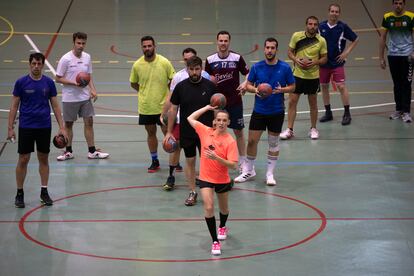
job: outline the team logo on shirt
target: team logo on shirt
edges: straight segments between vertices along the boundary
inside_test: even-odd
[[[26,95],[27,94],[31,94],[35,92],[36,91],[32,89],[29,89],[25,90]]]
[[[228,72],[224,74],[215,74],[215,76],[217,83],[220,83],[227,80],[233,79],[233,75],[234,71],[230,72]]]
[[[228,65],[229,68],[237,68],[237,64],[234,62],[229,62]]]

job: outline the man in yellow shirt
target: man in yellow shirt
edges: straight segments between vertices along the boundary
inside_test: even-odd
[[[298,100],[302,93],[308,96],[308,100],[310,109],[311,127],[308,135],[312,139],[319,139],[319,133],[316,127],[318,114],[317,101],[317,94],[320,90],[319,79],[319,65],[327,63],[327,47],[326,40],[318,34],[319,20],[316,16],[311,16],[306,19],[306,26],[305,31],[296,32],[293,34],[289,44],[288,57],[293,61],[294,65],[293,74],[295,78],[296,87],[294,92],[289,94],[288,121],[288,128],[280,134],[280,138],[286,140],[294,137],[293,127],[296,117]]]
[[[152,162],[148,170],[149,173],[153,173],[159,170],[160,166],[157,153],[158,145],[158,140],[156,135],[157,129],[156,124],[160,125],[163,132],[165,133],[166,129],[159,120],[166,97],[169,90],[169,85],[175,73],[175,71],[170,61],[164,57],[155,53],[155,42],[152,36],[145,36],[141,38],[141,47],[144,55],[137,60],[133,65],[131,70],[130,79],[131,87],[138,92],[138,103],[139,125],[144,125],[147,132],[147,141],[152,160]]]

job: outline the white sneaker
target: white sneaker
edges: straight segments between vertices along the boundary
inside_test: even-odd
[[[245,160],[241,161],[238,165],[238,169],[240,174],[242,173],[244,168],[246,165],[247,161]]]
[[[63,161],[71,159],[75,158],[74,157],[73,153],[65,151],[65,152],[62,153],[62,155],[60,155],[57,157],[57,161]]]
[[[407,123],[411,123],[412,122],[412,118],[410,114],[411,113],[404,112],[406,113],[403,113],[401,117],[403,121],[403,122]]]
[[[97,150],[93,153],[88,152],[88,158],[91,159],[105,159],[109,157],[109,154],[107,153],[101,152]]]
[[[237,177],[234,180],[234,182],[238,183],[242,183],[247,181],[254,177],[255,175],[256,177],[256,174],[255,170],[251,170],[253,171],[248,171],[241,174]]]
[[[309,137],[313,140],[315,140],[319,138],[319,131],[315,128],[311,128],[308,134]]]
[[[402,116],[402,112],[400,111],[394,111],[394,112],[390,114],[389,119],[392,120],[400,119]]]
[[[293,138],[295,136],[293,130],[292,130],[288,128],[282,132],[279,137],[283,140],[287,140]]]
[[[272,175],[267,175],[266,178],[266,185],[269,186],[275,186],[277,184],[275,178],[274,180],[274,176]]]

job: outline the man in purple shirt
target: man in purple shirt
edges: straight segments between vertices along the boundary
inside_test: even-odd
[[[49,206],[54,204],[47,191],[49,172],[49,167],[48,158],[50,150],[51,130],[51,124],[50,105],[51,105],[60,129],[58,133],[67,137],[62,118],[60,106],[56,97],[57,93],[55,85],[52,79],[42,74],[45,58],[43,54],[39,53],[32,53],[29,58],[30,73],[18,79],[15,84],[13,94],[8,120],[8,133],[7,138],[13,142],[16,137],[14,126],[18,108],[20,113],[19,118],[18,145],[18,150],[19,156],[16,168],[16,174],[17,194],[15,198],[15,207],[20,208],[25,208],[23,188],[24,182],[31,153],[34,152],[34,144],[36,144],[37,156],[39,164],[39,172],[41,180],[41,190],[40,199],[43,204]]]

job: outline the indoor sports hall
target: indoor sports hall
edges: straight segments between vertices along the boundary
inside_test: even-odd
[[[194,47],[202,59],[216,51],[216,33],[222,29],[231,32],[231,49],[243,55],[249,67],[263,59],[263,41],[272,35],[279,41],[278,58],[287,60],[288,43],[293,32],[304,30],[306,18],[312,14],[323,20],[327,19],[329,0],[278,0],[178,0],[174,1],[90,0],[30,0],[0,1],[0,211],[0,275],[181,275],[280,275],[307,276],[414,275],[414,125],[387,118],[394,110],[393,85],[389,71],[379,67],[377,27],[381,26],[383,14],[392,9],[391,0],[337,0],[342,9],[341,18],[359,35],[359,43],[348,58],[346,66],[347,86],[350,92],[352,123],[346,127],[341,125],[343,110],[339,93],[332,90],[331,99],[334,121],[317,124],[321,137],[317,140],[308,139],[309,109],[306,97],[300,97],[294,139],[280,142],[280,155],[276,170],[277,186],[269,187],[264,183],[266,170],[267,136],[262,136],[255,166],[257,175],[252,181],[236,184],[230,194],[229,236],[222,244],[222,255],[217,257],[210,254],[211,240],[204,219],[201,197],[195,206],[188,207],[183,204],[188,193],[184,173],[176,173],[176,189],[168,192],[161,189],[168,176],[168,156],[159,144],[160,170],[155,173],[146,173],[150,160],[144,127],[138,126],[137,95],[130,86],[129,79],[132,64],[141,56],[140,37],[151,34],[156,42],[156,52],[170,59],[177,72],[183,68],[181,52],[186,47]],[[15,81],[29,72],[28,57],[34,51],[46,52],[48,62],[43,74],[53,77],[59,58],[73,47],[72,32],[87,32],[88,38],[85,51],[91,54],[93,62],[93,78],[100,98],[94,103],[96,115],[94,122],[96,146],[111,155],[106,160],[88,160],[82,120],[75,122],[73,147],[75,159],[59,162],[55,159],[62,152],[52,146],[49,157],[50,167],[49,192],[54,201],[53,207],[42,206],[39,201],[40,181],[36,153],[32,154],[24,187],[26,208],[15,209],[17,145],[6,140],[9,110]],[[244,120],[248,126],[255,98],[251,94],[244,96]],[[322,98],[318,95],[319,117],[324,113]],[[413,1],[407,1],[406,10],[414,10]],[[52,115],[53,133],[58,129]],[[162,132],[158,129],[158,141],[162,140]],[[233,171],[230,176],[236,177],[239,172]],[[56,84],[59,94],[63,86]],[[185,165],[183,153],[180,162]]]

